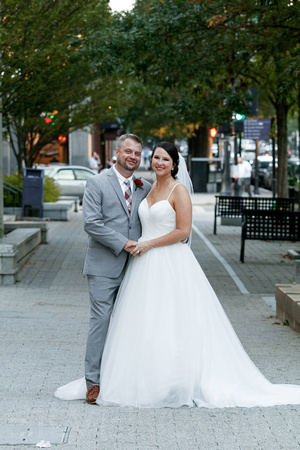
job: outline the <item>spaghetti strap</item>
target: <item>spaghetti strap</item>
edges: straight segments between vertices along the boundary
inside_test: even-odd
[[[167,199],[167,201],[168,201],[173,191],[177,186],[181,184],[182,183],[178,183],[174,185]]]

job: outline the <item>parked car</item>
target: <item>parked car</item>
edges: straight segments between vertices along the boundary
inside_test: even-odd
[[[272,157],[268,156],[258,156],[258,176],[259,184],[260,186],[264,186],[264,177],[268,167],[271,162],[272,164]],[[254,160],[252,166],[251,179],[252,183],[254,183],[255,177],[255,162]]]
[[[80,166],[70,166],[54,165],[52,166],[39,166],[39,168],[43,169],[45,175],[54,179],[59,186],[61,190],[61,195],[68,196],[78,196],[82,200],[86,184],[87,179],[95,175],[95,172],[88,168]]]
[[[288,161],[287,165],[288,169],[288,181],[289,185],[297,185],[299,182],[299,178],[300,178],[299,174],[299,170],[300,162],[298,158],[290,158]]]
[[[266,189],[272,189],[273,177],[273,162],[269,163],[267,168],[264,174],[263,185]],[[277,176],[277,164],[276,162],[275,168],[276,178]]]
[[[296,160],[290,159],[287,164],[288,174],[288,184],[294,186],[292,185],[296,185],[299,180],[299,169],[300,163],[298,159]],[[264,187],[268,189],[272,189],[273,174],[273,170],[272,163],[270,163],[267,168],[264,175]],[[276,163],[276,167],[275,165],[276,175],[276,179],[277,177],[277,160]]]

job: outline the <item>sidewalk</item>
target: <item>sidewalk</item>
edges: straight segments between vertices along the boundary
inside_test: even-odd
[[[19,274],[19,281],[15,286],[0,287],[1,384],[0,405],[2,414],[0,420],[0,450],[32,448],[42,440],[51,440],[51,447],[65,449],[96,450],[147,450],[154,449],[205,450],[300,449],[300,405],[265,408],[238,408],[216,409],[189,408],[152,410],[138,410],[133,408],[101,407],[88,405],[82,401],[64,402],[53,397],[55,388],[84,375],[83,364],[89,317],[89,304],[87,283],[81,272],[86,246],[86,236],[82,229],[81,212],[73,213],[69,222],[50,222],[49,244],[39,247]],[[300,384],[300,334],[277,322],[274,309],[274,283],[289,283],[293,281],[293,262],[285,257],[289,248],[300,249],[300,245],[288,242],[270,242],[254,241],[246,245],[245,264],[239,263],[240,227],[218,226],[218,235],[213,235],[214,194],[196,194],[194,198],[194,226],[192,249],[217,294],[246,350],[255,363],[271,382]],[[3,445],[5,438],[10,445]]]

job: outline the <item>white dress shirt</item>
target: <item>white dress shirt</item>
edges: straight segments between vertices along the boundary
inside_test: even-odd
[[[124,183],[124,181],[128,182],[129,180],[132,193],[133,193],[133,175],[132,175],[128,178],[126,178],[122,175],[118,171],[115,167],[115,165],[113,165],[113,170],[114,170],[116,174],[123,192],[125,197],[125,192],[127,187]]]

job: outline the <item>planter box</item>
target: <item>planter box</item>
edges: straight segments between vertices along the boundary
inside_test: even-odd
[[[28,256],[41,242],[41,230],[38,228],[25,228],[23,229],[16,229],[9,233],[0,240],[0,284],[9,285],[16,283],[16,276],[19,270],[26,261]]]
[[[48,243],[48,222],[44,221],[26,221],[20,220],[18,221],[8,221],[4,222],[4,231],[6,232],[10,232],[16,229],[20,229],[37,228],[41,230],[41,241],[44,245]]]
[[[277,284],[275,288],[276,306],[276,313],[278,318],[284,322],[288,321],[289,325],[295,330],[299,332],[300,330],[300,284],[296,284],[286,285]]]
[[[68,221],[70,217],[70,213],[76,210],[77,201],[77,197],[75,197],[75,200],[61,200],[57,202],[53,203],[44,203],[43,207],[44,219],[36,218],[32,217],[28,218],[29,220],[34,219],[40,220],[47,219],[58,221]],[[6,207],[4,209],[4,214],[11,215],[15,215],[21,218],[22,214],[22,208]]]

